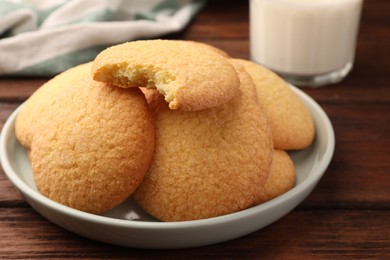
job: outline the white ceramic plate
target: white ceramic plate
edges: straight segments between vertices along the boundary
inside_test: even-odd
[[[92,239],[117,245],[145,248],[180,248],[202,246],[229,240],[254,232],[266,226],[279,219],[294,208],[310,193],[322,176],[329,164],[333,155],[335,141],[333,129],[329,119],[326,114],[315,101],[297,88],[292,87],[309,109],[314,119],[316,128],[316,139],[312,146],[304,150],[291,153],[297,171],[297,182],[295,187],[286,193],[268,202],[236,213],[208,219],[192,221],[166,223],[157,221],[143,211],[130,199],[103,216],[82,212],[57,203],[40,194],[37,190],[33,179],[30,164],[25,149],[16,141],[14,125],[16,116],[20,108],[15,111],[7,121],[2,130],[0,142],[0,151],[1,163],[6,174],[15,187],[22,193],[28,203],[38,212],[52,222],[70,231]]]

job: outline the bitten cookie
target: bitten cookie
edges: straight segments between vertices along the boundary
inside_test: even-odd
[[[156,133],[156,143],[152,163],[147,175],[134,194],[134,198],[142,208],[157,218],[164,221],[182,221],[209,218],[235,212],[255,205],[261,193],[269,173],[271,165],[273,148],[271,133],[266,118],[265,113],[258,104],[255,87],[251,79],[241,66],[234,64],[240,77],[240,91],[236,97],[229,102],[218,107],[193,112],[170,110],[165,102],[147,91],[148,100],[151,104]]]
[[[167,40],[144,40],[125,43],[108,48],[99,54],[93,62],[93,78],[98,81],[107,82],[124,88],[135,87],[157,88],[159,92],[163,94],[171,109],[177,109],[187,111],[195,111],[218,106],[231,100],[239,91],[239,81],[238,76],[233,67],[228,61],[227,54],[213,47],[207,45],[189,41]]]
[[[295,150],[305,148],[311,144],[315,135],[315,129],[313,120],[310,113],[299,98],[288,86],[284,80],[269,70],[251,61],[236,59],[237,62],[242,65],[252,78],[256,86],[259,102],[264,106],[271,128],[273,136],[274,148],[282,150]]]
[[[91,77],[91,64],[85,64],[66,71],[47,83],[26,102],[19,114],[16,127],[18,140],[23,140],[25,145],[31,149],[30,157],[34,179],[38,189],[42,194],[55,201],[73,208],[92,213],[102,213],[114,207],[129,197],[140,183],[149,167],[154,147],[154,130],[149,109],[145,97],[138,88],[124,89],[93,81]]]
[[[262,190],[261,194],[257,202],[259,204],[270,200],[279,196],[293,188],[295,184],[295,171],[294,164],[288,153],[282,150],[274,150],[273,154],[273,158],[270,172],[266,183]]]

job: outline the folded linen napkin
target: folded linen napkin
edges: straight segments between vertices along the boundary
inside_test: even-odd
[[[0,0],[0,75],[43,76],[52,76],[78,64],[93,60],[96,55],[106,47],[128,41],[139,39],[154,38],[182,30],[204,5],[206,0],[56,0]]]

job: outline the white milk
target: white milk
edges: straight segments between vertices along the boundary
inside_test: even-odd
[[[294,78],[301,78],[301,85],[322,85],[339,81],[349,72],[353,64],[357,34],[363,0],[250,0],[250,35],[251,59],[279,73],[287,79],[291,78],[294,84]],[[317,81],[312,78],[318,77]],[[327,79],[330,75],[331,79]]]

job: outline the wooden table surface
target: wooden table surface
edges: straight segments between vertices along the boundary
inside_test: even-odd
[[[336,146],[332,162],[314,191],[294,210],[278,221],[263,229],[232,241],[198,248],[174,250],[149,250],[119,247],[101,243],[81,237],[62,229],[43,218],[26,203],[1,170],[0,177],[0,258],[72,258],[76,259],[85,258],[93,259],[108,258],[235,258],[294,259],[329,259],[333,258],[352,259],[390,259],[390,62],[390,4],[388,0],[367,0],[364,4],[354,69],[344,81],[338,84],[317,89],[301,88],[320,104],[332,121],[336,137]],[[211,0],[207,5],[183,32],[165,37],[201,41],[220,47],[234,57],[249,59],[248,24],[248,1],[223,1]],[[11,112],[43,83],[49,79],[19,78],[0,78],[0,122],[1,128]]]

